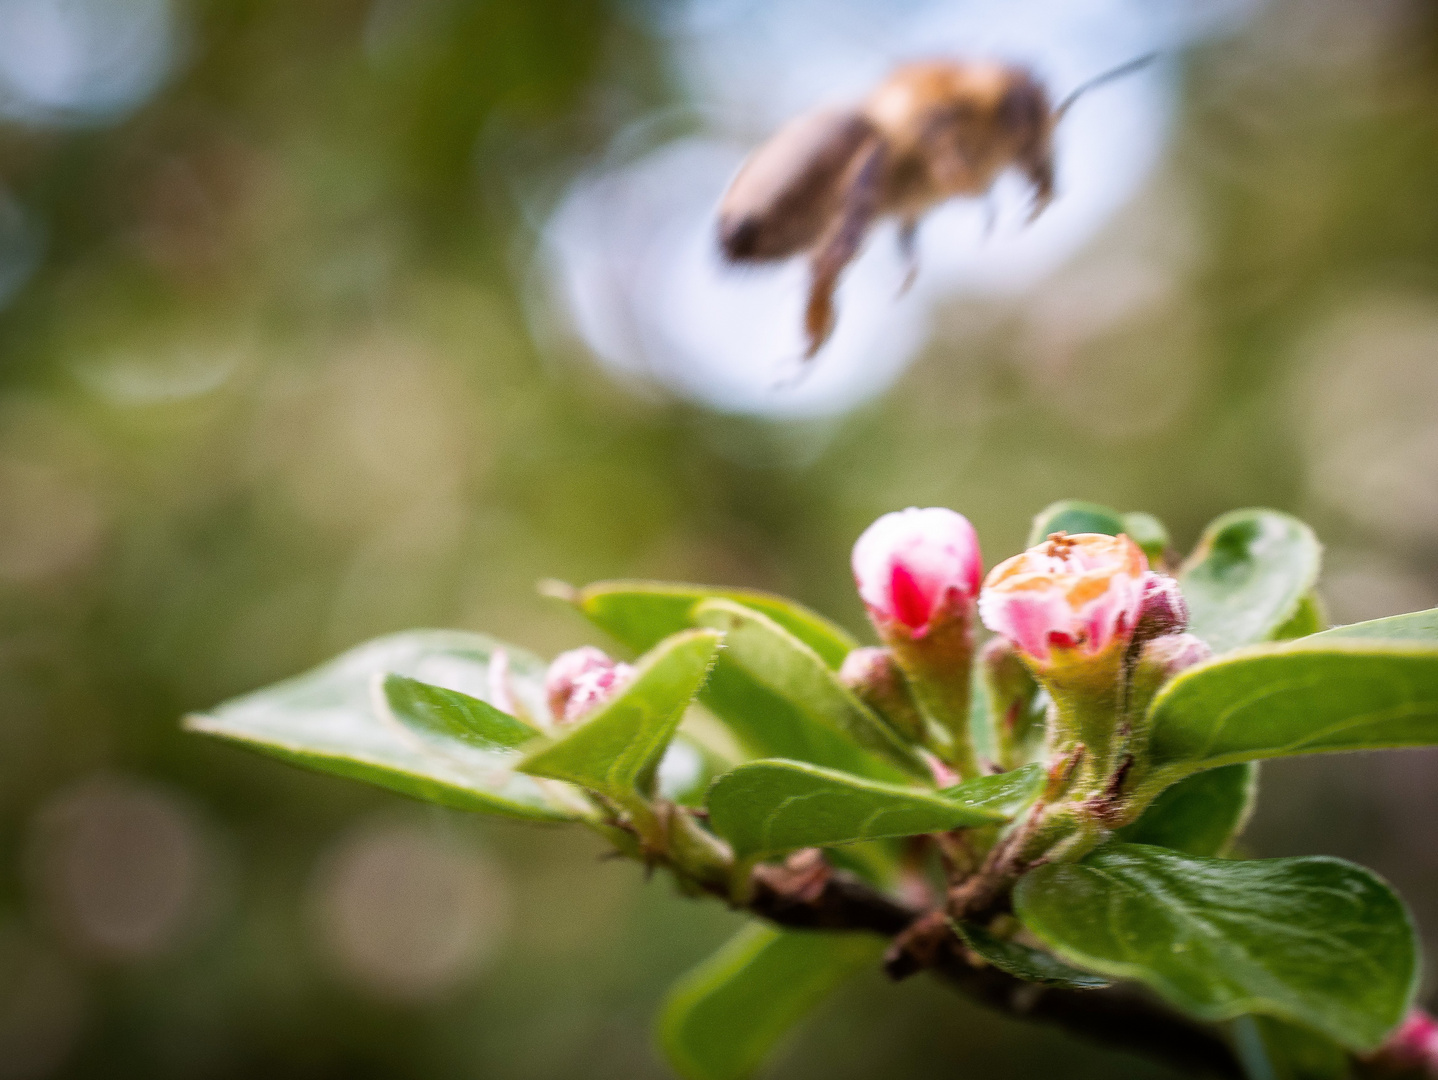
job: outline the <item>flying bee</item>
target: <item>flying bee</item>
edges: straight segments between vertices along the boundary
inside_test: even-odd
[[[1086,91],[1149,64],[1155,57],[1147,55],[1088,81],[1052,108],[1045,87],[1025,68],[994,61],[912,63],[898,68],[856,108],[820,108],[793,119],[750,155],[732,182],[719,207],[718,232],[723,254],[732,262],[768,262],[808,252],[812,278],[804,321],[808,360],[830,337],[836,317],[833,296],[843,269],[855,257],[872,224],[884,217],[898,218],[900,251],[909,267],[905,289],[917,275],[916,233],[923,214],[951,198],[985,196],[1006,169],[1018,169],[1032,189],[1031,222],[1054,198],[1053,133],[1069,108]]]

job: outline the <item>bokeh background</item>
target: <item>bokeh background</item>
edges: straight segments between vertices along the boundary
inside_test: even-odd
[[[1184,547],[1219,511],[1262,503],[1304,515],[1328,543],[1324,596],[1336,622],[1438,605],[1438,13],[1426,0],[1028,3],[805,3],[800,0],[0,0],[0,1078],[660,1078],[648,1020],[666,985],[734,930],[736,918],[610,861],[590,837],[444,812],[179,733],[181,714],[299,671],[369,636],[421,624],[482,629],[545,654],[595,639],[574,616],[534,592],[536,578],[657,577],[780,589],[862,630],[846,567],[849,544],[875,515],[911,504],[954,506],[975,520],[992,563],[1018,549],[1031,514],[1056,497],[1083,497],[1160,514]],[[1153,69],[1086,99],[1060,142],[1060,202],[1030,231],[1019,227],[1022,191],[1003,187],[995,236],[982,240],[977,206],[946,209],[925,233],[921,284],[900,302],[890,235],[877,234],[840,296],[847,320],[808,382],[779,390],[802,273],[721,274],[707,244],[707,214],[741,153],[792,110],[857,93],[898,57],[968,48],[1028,60],[1059,90],[1149,47],[1164,53]],[[844,990],[790,1041],[771,1077],[1160,1077],[1154,1067],[990,1017],[923,979],[891,988],[876,974]],[[1330,852],[1371,864],[1395,882],[1438,943],[1438,756],[1407,752],[1270,765],[1247,847],[1261,856]]]

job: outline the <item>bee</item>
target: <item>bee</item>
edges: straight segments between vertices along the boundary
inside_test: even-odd
[[[1088,90],[1145,66],[1156,57],[1148,55],[1087,81],[1052,108],[1044,85],[1026,68],[995,61],[925,61],[900,66],[857,107],[816,109],[791,120],[748,157],[724,195],[718,211],[718,237],[724,257],[736,263],[777,261],[808,252],[811,278],[804,323],[809,360],[830,337],[836,318],[834,295],[840,276],[876,220],[897,217],[900,251],[908,267],[904,290],[917,274],[916,240],[920,220],[929,210],[954,197],[984,197],[1004,171],[1017,168],[1032,188],[1031,222],[1054,198],[1053,133],[1070,107]]]

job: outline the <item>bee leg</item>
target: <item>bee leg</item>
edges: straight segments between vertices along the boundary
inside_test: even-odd
[[[912,288],[920,270],[917,243],[919,222],[917,218],[907,218],[900,223],[897,239],[900,255],[906,267],[906,275],[894,299],[901,298]]]
[[[1033,187],[1033,203],[1027,220],[1030,224],[1037,219],[1053,200],[1055,192],[1054,161],[1051,147],[1046,144],[1031,153],[1025,155],[1019,164]]]
[[[807,342],[806,359],[814,356],[832,333],[836,317],[833,297],[843,270],[856,254],[878,209],[886,160],[883,144],[876,142],[858,163],[846,191],[841,211],[811,257],[811,286],[804,320]]]

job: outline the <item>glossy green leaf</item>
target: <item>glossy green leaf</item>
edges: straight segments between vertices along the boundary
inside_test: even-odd
[[[725,599],[763,613],[820,655],[828,666],[837,669],[857,643],[846,632],[831,621],[793,601],[761,591],[642,581],[599,582],[576,590],[561,591],[559,586],[550,591],[565,597],[597,625],[636,652],[646,651],[666,636],[699,625],[690,617],[695,606],[707,599]]]
[[[1035,516],[1026,544],[1029,548],[1043,542],[1050,534],[1062,531],[1070,534],[1097,533],[1116,535],[1124,531],[1123,517],[1118,512],[1100,504],[1078,500],[1061,500],[1050,505]]]
[[[392,716],[410,730],[439,746],[455,742],[480,749],[493,750],[513,749],[541,735],[538,730],[482,700],[457,691],[435,686],[400,675],[391,674],[384,677],[382,690]]]
[[[870,935],[785,931],[754,923],[744,929],[719,952],[680,980],[662,1007],[658,1027],[659,1042],[672,1067],[686,1080],[744,1080],[757,1070],[778,1042],[842,981],[879,962],[887,943]]]
[[[725,634],[724,660],[769,695],[785,703],[790,717],[798,717],[799,732],[809,744],[809,752],[799,758],[868,775],[929,777],[929,770],[921,758],[847,688],[816,652],[765,615],[732,601],[714,599],[701,602],[693,612],[694,622]],[[892,767],[881,771],[862,765],[851,746],[887,763]],[[746,729],[756,724],[772,725],[776,718],[762,715],[746,717]]]
[[[1147,789],[1189,773],[1237,762],[1297,754],[1438,744],[1438,644],[1315,637],[1291,643],[1257,647],[1204,663],[1179,675],[1159,692],[1150,707],[1148,754],[1152,777],[1135,779]]]
[[[1229,1020],[1246,1013],[1262,1013],[1317,1028],[1356,1051],[1375,1047],[1405,1014],[1415,993],[1418,969],[1416,939],[1408,912],[1388,886],[1368,871],[1338,859],[1320,857],[1243,861],[1198,858],[1152,846],[1110,843],[1078,863],[1051,863],[1025,874],[1014,892],[1015,912],[1028,929],[1066,961],[1104,975],[1140,980],[1182,1010],[1207,1021]]]
[[[1346,1080],[1351,1074],[1350,1057],[1341,1046],[1318,1033],[1268,1016],[1242,1016],[1231,1024],[1234,1047],[1249,1080]]]
[[[1296,518],[1269,509],[1243,509],[1221,516],[1210,525],[1178,577],[1190,610],[1190,629],[1220,655],[1241,646],[1269,640],[1294,617],[1317,579],[1322,551],[1311,529]]]
[[[947,800],[978,809],[1000,813],[1008,820],[1016,817],[1034,803],[1044,788],[1047,778],[1046,766],[1039,763],[1031,763],[1003,773],[984,776],[942,789],[938,794]]]
[[[834,845],[999,823],[1009,819],[1012,805],[1033,786],[1028,777],[1011,774],[982,778],[940,793],[873,781],[795,761],[767,760],[744,764],[716,780],[707,798],[711,828],[730,842],[737,856],[764,858],[805,847]]]
[[[1028,548],[1037,545],[1052,533],[1062,531],[1070,534],[1097,533],[1112,535],[1126,534],[1143,550],[1151,563],[1158,565],[1169,545],[1169,535],[1162,523],[1153,515],[1143,512],[1120,513],[1100,504],[1078,500],[1062,500],[1048,506],[1035,517],[1027,542]]]
[[[1197,856],[1223,855],[1246,824],[1257,796],[1258,765],[1251,761],[1196,773],[1165,789],[1135,822],[1118,830],[1117,837],[1125,842],[1160,846]]]
[[[1438,643],[1438,608],[1431,609],[1332,628],[1315,635],[1314,641],[1328,641],[1334,639],[1372,639],[1403,640]]]
[[[421,630],[392,635],[371,641],[304,675],[237,699],[186,720],[187,729],[210,734],[311,769],[377,784],[422,800],[463,809],[541,820],[571,820],[591,815],[593,809],[578,792],[515,773],[518,755],[512,750],[446,739],[442,745],[397,723],[381,684],[391,672],[477,697],[489,694],[489,667],[492,656],[502,647],[509,658],[510,688],[531,715],[542,715],[544,663],[527,653],[473,633]]]
[[[1063,962],[1051,954],[1014,941],[1001,939],[977,924],[951,921],[953,930],[970,949],[996,968],[1016,977],[1027,981],[1073,989],[1099,989],[1110,985],[1110,979],[1081,970]]]
[[[722,638],[712,631],[690,630],[668,637],[638,661],[631,681],[621,692],[583,720],[566,729],[555,739],[529,753],[518,767],[527,774],[568,781],[628,805],[650,793],[656,769],[676,731],[684,713],[705,680]]]

